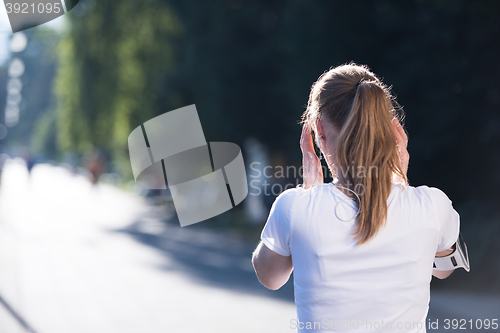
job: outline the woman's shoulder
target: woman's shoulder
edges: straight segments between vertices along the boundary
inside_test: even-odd
[[[430,187],[426,185],[421,185],[416,187],[408,185],[400,192],[407,196],[411,199],[416,200],[420,202],[431,204],[438,206],[446,205],[452,202],[447,195],[440,189],[435,187]]]
[[[305,191],[303,188],[299,187],[295,188],[290,188],[285,190],[278,195],[275,200],[273,204],[273,206],[286,206],[288,207],[293,205],[299,192],[304,191]]]
[[[318,193],[322,191],[327,190],[327,183],[312,188],[306,189],[302,188],[304,187],[298,186],[293,188],[289,188],[280,193],[276,198],[273,205],[284,205],[288,206],[292,205],[298,201],[304,201],[304,200],[308,201]]]
[[[323,183],[321,185],[306,189],[300,186],[288,189],[280,193],[278,197],[275,200],[275,204],[281,205],[285,205],[290,206],[290,205],[299,206],[309,205],[313,203],[319,204],[322,202],[332,194],[338,196],[346,196],[341,192],[339,190],[335,191],[336,187],[333,183]]]

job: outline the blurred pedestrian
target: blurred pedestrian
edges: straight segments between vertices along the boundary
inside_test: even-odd
[[[98,182],[99,178],[103,173],[105,169],[105,159],[104,155],[100,152],[98,151],[94,151],[87,159],[87,169],[89,173],[91,183],[94,185]]]

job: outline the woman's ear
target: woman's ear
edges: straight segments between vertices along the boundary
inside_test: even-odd
[[[317,119],[316,120],[315,126],[316,128],[316,134],[318,138],[318,139],[325,136],[325,130],[321,119],[319,118]]]

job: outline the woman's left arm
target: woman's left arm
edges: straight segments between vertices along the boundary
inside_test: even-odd
[[[291,256],[283,256],[271,250],[261,241],[254,252],[252,259],[252,263],[259,281],[267,288],[272,290],[276,290],[282,287],[288,280],[293,270],[293,266]]]
[[[439,271],[435,269],[433,269],[433,271],[432,275],[440,279],[444,279],[451,275],[454,271],[455,270],[443,271]],[[447,250],[441,252],[437,252],[436,255],[436,257],[443,257],[448,255],[454,252],[455,248],[455,244],[453,247]]]

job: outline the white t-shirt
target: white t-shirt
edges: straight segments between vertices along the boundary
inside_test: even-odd
[[[459,237],[459,214],[453,209],[451,201],[440,189],[425,186],[413,187],[394,184],[388,200],[388,216],[386,225],[381,228],[376,236],[366,243],[357,246],[353,237],[356,209],[355,203],[332,183],[326,183],[311,189],[295,188],[284,191],[275,201],[261,236],[263,243],[274,252],[284,256],[291,255],[294,268],[294,288],[297,318],[291,318],[290,327],[302,332],[426,332],[426,319],[430,297],[430,284],[435,254],[451,247]]]

